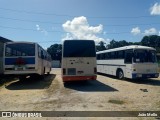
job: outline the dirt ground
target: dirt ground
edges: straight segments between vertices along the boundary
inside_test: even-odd
[[[0,111],[160,111],[160,78],[156,79],[132,80],[126,79],[128,80],[119,80],[114,77],[103,75],[98,75],[97,80],[94,80],[85,82],[81,82],[67,83],[63,84],[61,77],[61,73],[60,68],[56,68],[52,70],[51,75],[45,75],[44,78],[38,79],[28,79],[24,81],[20,81],[17,79],[12,80],[2,85],[1,83],[0,92]],[[83,119],[90,120],[97,120],[116,119],[121,120],[126,119],[134,119],[138,120],[147,119],[159,119],[155,117],[147,118],[140,117],[124,118],[120,117],[116,118],[107,117],[105,118],[101,117],[101,118],[96,117],[84,118],[77,117],[75,118],[61,117],[53,118],[41,118],[47,120],[52,119],[62,120],[63,119],[67,119],[79,120]],[[23,119],[21,118],[14,118],[20,120]],[[39,120],[40,118],[32,118]],[[23,118],[27,120],[30,118]],[[0,118],[2,120],[5,118]]]

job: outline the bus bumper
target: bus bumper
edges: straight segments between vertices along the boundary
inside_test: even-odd
[[[145,74],[136,73],[132,73],[132,77],[133,79],[138,78],[158,78],[159,77],[159,73],[155,73]]]
[[[75,81],[88,80],[96,80],[97,78],[97,76],[64,76],[62,77],[63,81]]]

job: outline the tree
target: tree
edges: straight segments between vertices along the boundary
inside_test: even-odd
[[[144,36],[141,41],[141,45],[145,46],[149,46],[150,43],[149,36]]]
[[[144,36],[141,41],[141,45],[146,46],[153,47],[158,51],[156,52],[160,52],[160,36],[156,35],[151,35],[149,36]]]
[[[52,60],[60,60],[61,62],[62,50],[62,45],[60,44],[55,44],[51,45],[48,49],[47,47],[47,52],[50,53],[50,54],[52,58]]]
[[[125,46],[132,44],[134,44],[130,42],[129,44],[126,40],[116,41],[113,39],[113,40],[109,42],[111,43],[107,45],[107,49],[111,49]]]
[[[105,48],[104,44],[107,44],[102,41],[100,41],[98,46],[96,46],[96,51],[101,51],[106,50],[106,46]]]

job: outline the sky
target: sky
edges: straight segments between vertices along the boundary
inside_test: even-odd
[[[94,40],[97,45],[101,40],[107,44],[113,39],[117,41],[121,40],[125,40],[129,42],[139,42],[146,35],[160,35],[160,0],[0,0],[0,36],[1,36],[14,41],[25,41],[36,42],[40,44],[45,49],[56,43],[62,44],[63,40],[70,39],[87,39]]]

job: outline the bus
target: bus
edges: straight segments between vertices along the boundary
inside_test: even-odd
[[[61,66],[62,72],[62,76],[63,82],[69,81],[86,80],[96,80],[97,76],[96,74],[97,70],[96,65],[96,57],[95,42],[92,40],[66,40],[63,42],[62,51],[62,68]]]
[[[158,65],[156,57],[156,50],[153,48],[144,46],[134,45],[130,45],[132,46],[127,46],[118,48],[101,51],[100,51],[96,53],[97,57],[97,72],[100,73],[116,76],[120,79],[127,78],[133,79],[140,78],[158,78],[159,74],[158,69]]]
[[[4,74],[7,74],[18,75],[20,79],[24,79],[28,76],[37,75],[43,75],[46,73],[48,73],[49,74],[51,70],[51,57],[39,44],[32,42],[8,42],[4,44],[4,65],[3,65],[4,70]]]

